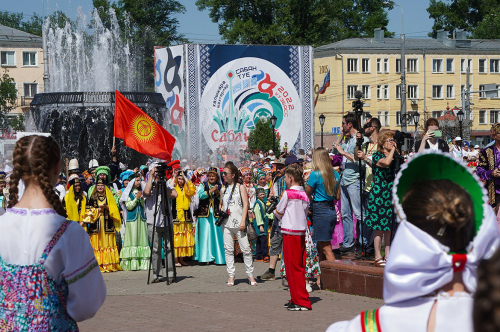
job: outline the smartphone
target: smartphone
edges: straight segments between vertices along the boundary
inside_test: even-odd
[[[433,130],[434,136],[434,137],[439,138],[443,137],[442,136],[442,131],[440,130],[435,130],[434,132]]]

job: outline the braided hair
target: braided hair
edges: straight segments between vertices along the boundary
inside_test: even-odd
[[[18,203],[19,180],[22,179],[27,186],[32,183],[40,186],[46,199],[55,211],[62,216],[66,217],[66,212],[61,203],[58,196],[55,192],[49,178],[49,170],[53,168],[60,159],[61,155],[59,146],[52,137],[48,137],[35,135],[26,136],[18,140],[13,152],[13,172],[10,178],[10,184],[8,208],[12,207]]]

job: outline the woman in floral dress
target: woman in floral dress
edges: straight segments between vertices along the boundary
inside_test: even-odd
[[[373,170],[373,186],[370,192],[368,203],[368,214],[366,222],[367,226],[374,229],[375,266],[381,267],[385,266],[386,259],[389,253],[392,225],[394,221],[393,215],[392,196],[392,189],[395,176],[395,172],[394,153],[396,149],[396,143],[393,138],[395,132],[389,131],[381,134],[378,139],[378,145],[377,152],[373,153],[371,162],[366,156],[364,161],[369,163]],[[385,249],[385,258],[382,257],[381,250],[382,237],[384,237]]]

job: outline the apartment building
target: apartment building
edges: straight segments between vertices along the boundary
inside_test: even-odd
[[[41,37],[17,30],[0,24],[0,66],[1,76],[7,70],[10,77],[14,79],[16,87],[18,91],[17,107],[13,110],[11,114],[19,114],[29,110],[29,106],[32,99],[36,93],[43,92],[43,62],[42,41]]]
[[[342,115],[352,110],[351,104],[356,90],[362,91],[365,102],[364,111],[374,117],[378,117],[384,128],[395,130],[400,128],[401,80],[401,38],[384,38],[383,30],[376,28],[374,38],[352,38],[316,48],[314,55],[314,76],[316,93],[320,90],[326,72],[330,70],[330,85],[324,94],[320,94],[315,110],[316,118],[316,128],[320,128],[318,116],[323,113],[326,118],[324,128],[325,133],[332,133],[336,127],[340,127]],[[421,116],[419,126],[423,125],[424,118],[443,116],[448,110],[457,110],[462,107],[461,92],[466,84],[466,69],[470,70],[470,91],[484,90],[486,84],[496,84],[496,89],[500,88],[500,40],[483,40],[467,39],[465,31],[457,30],[455,38],[448,38],[446,31],[439,31],[437,39],[427,39],[409,38],[405,40],[406,58],[407,113],[418,111]],[[500,114],[500,93],[489,99],[485,93],[471,94],[471,111],[465,118],[472,120],[471,141],[483,145],[489,142],[489,131],[491,124],[499,122]],[[414,131],[414,124],[412,119],[407,123],[408,131]]]

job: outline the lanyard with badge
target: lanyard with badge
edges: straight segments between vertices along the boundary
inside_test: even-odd
[[[227,207],[226,212],[229,216],[231,213],[229,207],[229,203],[231,199],[234,192],[235,188],[237,184],[235,183],[234,182],[233,187],[230,194],[227,202]]]

